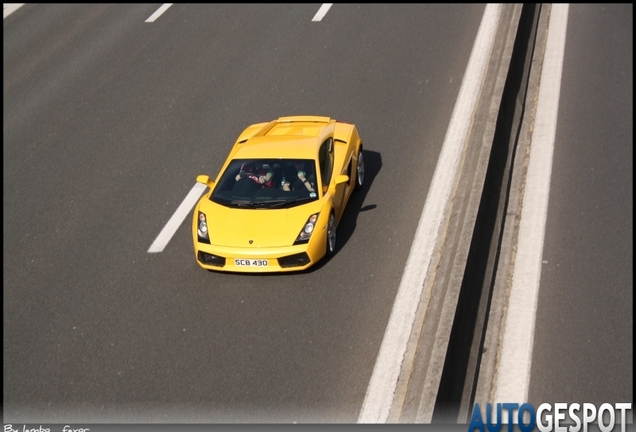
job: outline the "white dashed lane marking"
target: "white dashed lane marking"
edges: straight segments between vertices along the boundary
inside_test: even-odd
[[[147,253],[158,253],[163,251],[183,221],[188,215],[207,187],[207,186],[201,183],[196,183],[185,198],[148,250]]]
[[[172,4],[163,4],[160,8],[151,15],[145,22],[153,22],[161,16]]]
[[[320,22],[328,12],[332,5],[331,3],[326,3],[321,5],[321,6],[315,15],[312,19],[312,22]]]
[[[22,6],[25,4],[15,4],[11,3],[9,4],[3,4],[3,19],[8,17],[11,14],[17,10]]]

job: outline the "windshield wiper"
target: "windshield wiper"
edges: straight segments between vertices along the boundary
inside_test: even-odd
[[[247,208],[255,208],[262,209],[291,207],[302,204],[306,202],[314,200],[316,198],[308,197],[301,197],[303,198],[291,199],[274,199],[258,201],[252,201],[248,199],[238,200],[234,200],[225,205],[232,207]]]
[[[289,200],[272,200],[273,204],[269,207],[271,208],[293,207],[292,206],[303,204],[302,203],[314,200],[316,198],[308,197],[303,197],[305,198],[301,198]]]
[[[266,200],[258,201],[253,203],[255,207],[266,208],[273,208],[282,206],[287,203],[288,203],[288,200],[282,199],[269,199],[271,200]]]
[[[281,199],[277,199],[257,201],[253,201],[247,199],[243,200],[235,200],[230,202],[229,206],[233,207],[248,208],[264,208],[277,207],[285,204],[289,201]]]
[[[250,200],[234,200],[229,203],[229,206],[236,207],[254,207],[255,203]]]

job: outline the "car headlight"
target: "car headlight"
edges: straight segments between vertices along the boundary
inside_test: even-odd
[[[210,244],[210,241],[208,232],[208,228],[205,214],[199,211],[198,213],[197,234],[199,242]]]
[[[315,228],[319,213],[317,213],[310,216],[307,221],[303,227],[294,244],[294,245],[299,244],[307,243],[309,240]]]

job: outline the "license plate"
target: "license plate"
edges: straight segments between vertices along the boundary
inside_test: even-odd
[[[234,262],[236,266],[250,267],[264,267],[268,266],[268,261],[265,259],[234,259]]]

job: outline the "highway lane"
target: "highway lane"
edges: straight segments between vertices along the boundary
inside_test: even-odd
[[[530,403],[536,408],[543,403],[592,403],[596,405],[632,402],[633,390],[633,124],[632,5],[561,5],[541,5],[535,49],[529,74],[524,116],[517,142],[496,277],[491,298],[486,332],[482,341],[479,376],[474,398],[484,412],[485,403]],[[469,406],[458,419],[469,422],[473,406]],[[627,420],[632,423],[633,414],[629,410]]]
[[[163,422],[326,421],[355,422],[358,415],[483,10],[483,5],[334,5],[320,22],[311,22],[319,5],[173,5],[153,23],[144,22],[160,5],[26,5],[4,20],[4,387],[4,422],[152,421]],[[352,200],[339,230],[339,249],[335,258],[304,274],[279,276],[247,276],[210,273],[197,268],[192,252],[189,221],[185,222],[161,254],[147,254],[147,249],[192,186],[197,173],[215,175],[238,133],[248,124],[297,113],[328,115],[357,124],[367,149],[368,187]]]
[[[578,402],[601,403],[633,402],[633,12],[633,4],[619,5],[570,5],[547,220],[532,363],[529,398],[532,403]]]

